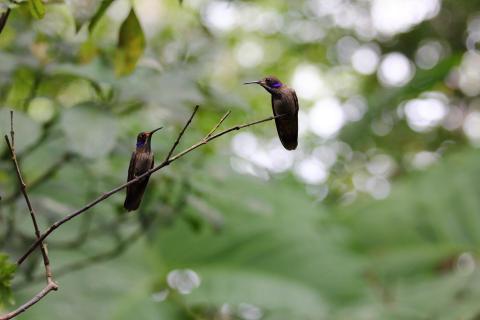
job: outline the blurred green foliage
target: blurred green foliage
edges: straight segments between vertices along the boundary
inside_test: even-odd
[[[261,119],[271,114],[270,99],[262,89],[239,85],[272,73],[296,89],[300,100],[300,147],[293,153],[281,149],[272,123],[263,124],[210,143],[152,177],[140,211],[127,215],[122,208],[124,194],[118,193],[85,214],[58,229],[47,241],[54,274],[61,287],[18,318],[86,319],[328,319],[478,319],[480,290],[478,265],[480,233],[479,167],[480,115],[479,3],[465,0],[423,1],[378,0],[226,1],[194,0],[32,1],[0,2],[0,11],[9,6],[12,11],[0,38],[0,132],[10,133],[9,109],[15,111],[16,150],[42,229],[91,200],[125,181],[131,152],[138,132],[164,125],[165,129],[151,142],[157,159],[162,159],[196,103],[202,107],[178,149],[190,146],[209,131],[227,109],[233,111],[225,126]],[[0,312],[11,310],[37,293],[44,278],[38,252],[16,271],[13,262],[35,238],[5,145],[0,146]]]
[[[9,262],[7,255],[1,253],[0,258],[0,298],[1,306],[3,306],[7,303],[11,304],[13,300],[11,286],[11,282],[13,278],[16,269],[16,265]]]

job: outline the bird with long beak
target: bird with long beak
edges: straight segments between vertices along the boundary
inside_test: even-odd
[[[271,94],[271,102],[274,116],[278,116],[281,115],[281,117],[275,118],[277,132],[281,142],[285,149],[290,150],[296,149],[298,142],[298,112],[299,108],[298,101],[295,91],[284,84],[277,78],[273,76],[269,76],[259,81],[248,82],[243,84],[259,84]]]
[[[136,149],[132,154],[129,166],[127,182],[143,174],[154,167],[154,156],[151,150],[151,139],[153,134],[163,128],[161,127],[152,131],[139,133],[137,137]],[[126,198],[124,204],[124,208],[129,211],[135,210],[139,207],[150,176],[148,176],[128,186],[126,190]]]

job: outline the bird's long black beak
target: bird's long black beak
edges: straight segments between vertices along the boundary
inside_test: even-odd
[[[252,82],[247,82],[243,83],[244,85],[253,84],[259,84],[262,82],[260,81],[250,81]]]
[[[160,127],[154,130],[149,132],[149,136],[151,136],[156,132],[162,129],[164,127]]]

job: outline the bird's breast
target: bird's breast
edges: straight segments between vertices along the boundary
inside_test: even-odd
[[[289,101],[289,99],[285,97],[274,97],[272,101],[274,110],[276,115],[287,114],[294,114],[295,112],[295,105],[293,101]]]
[[[152,155],[149,153],[145,152],[143,153],[139,153],[135,156],[137,156],[135,164],[135,175],[138,175],[142,174],[151,168],[151,166],[153,159]]]

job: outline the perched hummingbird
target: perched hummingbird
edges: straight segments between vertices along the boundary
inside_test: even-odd
[[[288,150],[292,150],[296,149],[298,142],[298,109],[299,111],[298,100],[295,91],[284,84],[277,78],[273,76],[268,76],[261,80],[244,83],[247,84],[259,84],[271,94],[272,100],[271,98],[273,112],[274,116],[285,115],[275,119],[278,135],[283,146]]]
[[[143,174],[154,166],[154,156],[151,150],[151,138],[154,133],[163,128],[161,127],[152,131],[139,133],[137,137],[136,149],[132,154],[128,171],[128,177],[127,182]],[[137,210],[140,204],[150,176],[148,176],[128,186],[126,190],[126,198],[123,207],[129,211]]]

